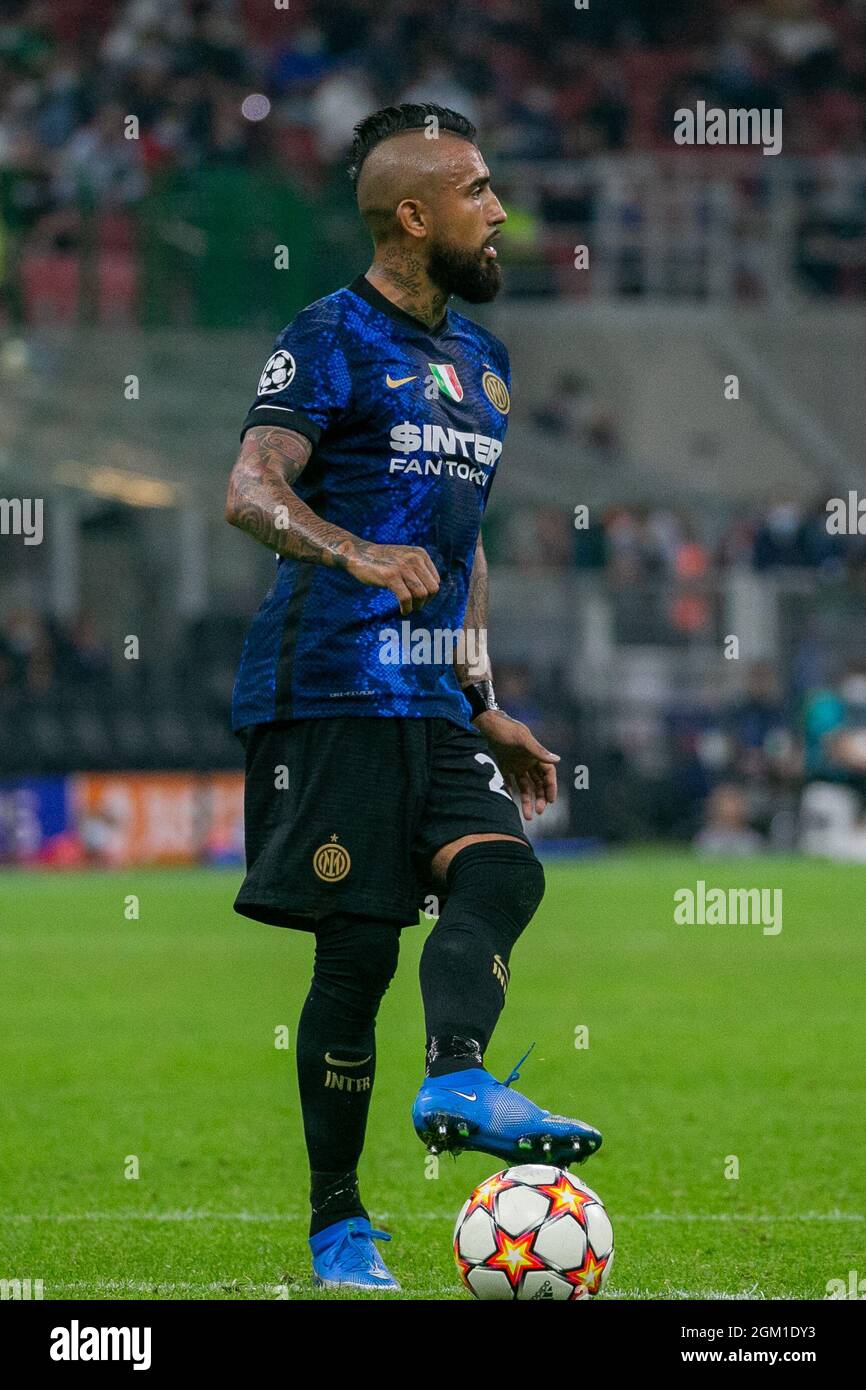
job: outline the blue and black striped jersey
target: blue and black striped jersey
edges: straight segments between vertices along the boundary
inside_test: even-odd
[[[510,369],[505,347],[488,331],[449,308],[436,330],[396,307],[363,277],[307,307],[278,335],[241,433],[258,423],[294,429],[311,439],[314,452],[292,489],[322,518],[372,542],[425,547],[439,573],[441,589],[422,609],[403,619],[391,591],[360,584],[344,570],[280,557],[274,582],[249,628],[233,694],[233,728],[281,719],[346,715],[441,717],[469,726],[469,706],[458,685],[447,638],[426,638],[461,631],[480,523],[501,453],[510,409]],[[395,659],[394,633],[398,633],[401,659]]]

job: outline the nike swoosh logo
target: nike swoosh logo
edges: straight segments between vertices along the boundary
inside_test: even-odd
[[[417,376],[409,376],[395,380],[391,378],[390,374],[386,374],[386,383],[388,387],[394,389],[417,379]]]
[[[335,1059],[326,1051],[325,1058],[326,1063],[337,1066],[354,1067],[361,1066],[370,1061],[372,1054],[360,1061]]]
[[[469,1101],[473,1101],[477,1100],[477,1096],[474,1092],[470,1094],[464,1093],[456,1090],[452,1090],[452,1093],[457,1095]]]

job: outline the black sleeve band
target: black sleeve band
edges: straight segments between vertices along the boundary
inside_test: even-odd
[[[242,441],[247,430],[256,425],[276,426],[296,431],[309,439],[314,447],[318,444],[323,428],[316,424],[301,412],[284,406],[264,403],[252,406],[243,422],[240,435]]]

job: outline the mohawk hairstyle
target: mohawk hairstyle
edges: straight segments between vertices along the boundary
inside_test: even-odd
[[[464,116],[450,109],[431,103],[404,103],[399,105],[386,107],[366,117],[355,126],[348,170],[353,185],[356,189],[363,164],[370,152],[382,141],[392,136],[408,131],[426,128],[430,118],[435,118],[438,128],[458,135],[476,144],[477,128]]]

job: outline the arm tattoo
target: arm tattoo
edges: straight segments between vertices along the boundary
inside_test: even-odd
[[[492,678],[491,666],[487,653],[488,595],[488,568],[480,534],[476,548],[463,627],[465,642],[465,661],[455,663],[456,674],[461,685]]]
[[[280,427],[255,426],[247,431],[230,478],[226,508],[227,521],[281,555],[309,562],[344,568],[353,556],[365,554],[370,544],[321,519],[296,495],[291,486],[300,475],[312,452],[311,441],[297,432]]]

